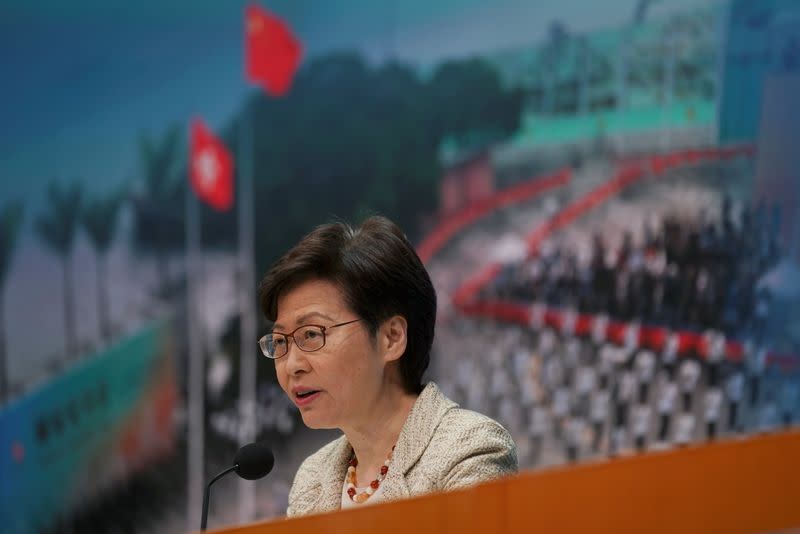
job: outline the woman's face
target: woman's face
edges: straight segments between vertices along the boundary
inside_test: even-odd
[[[299,349],[293,339],[289,341],[288,353],[275,361],[277,377],[282,388],[299,409],[305,424],[311,428],[341,428],[351,426],[367,414],[369,406],[379,395],[384,378],[385,362],[378,348],[378,343],[369,336],[366,323],[362,320],[334,328],[330,326],[359,318],[345,305],[342,293],[334,284],[323,280],[310,280],[299,285],[279,298],[277,318],[272,331],[288,334],[300,326],[313,324],[327,327],[325,345],[317,351],[305,352]]]

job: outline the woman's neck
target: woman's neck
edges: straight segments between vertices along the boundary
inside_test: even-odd
[[[366,486],[378,473],[383,462],[387,459],[401,432],[408,415],[416,400],[418,395],[407,392],[401,388],[388,388],[392,393],[379,395],[366,419],[355,424],[351,428],[342,428],[358,459],[357,473],[359,486]]]

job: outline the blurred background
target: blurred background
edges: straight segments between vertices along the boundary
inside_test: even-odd
[[[439,296],[439,316],[429,377],[461,405],[495,417],[513,433],[524,469],[589,461],[777,430],[800,420],[800,152],[800,3],[790,0],[586,0],[262,1],[259,9],[279,18],[299,45],[290,88],[257,87],[245,73],[247,3],[239,1],[31,2],[12,0],[0,6],[0,63],[4,72],[0,140],[0,511],[4,532],[185,532],[199,528],[200,483],[230,465],[238,445],[258,439],[271,443],[277,457],[275,472],[259,483],[222,479],[212,497],[210,527],[283,515],[291,480],[302,459],[336,434],[308,431],[277,385],[272,363],[260,355],[256,341],[269,328],[255,308],[256,283],[272,262],[312,228],[335,217],[355,222],[379,212],[400,224],[428,266]],[[198,201],[188,183],[199,142],[230,153],[234,193],[229,202]],[[207,124],[211,141],[190,137],[190,121]]]

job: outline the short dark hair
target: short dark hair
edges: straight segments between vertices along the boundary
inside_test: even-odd
[[[428,273],[414,249],[400,228],[385,217],[373,216],[366,219],[357,229],[343,222],[328,223],[317,227],[277,261],[262,280],[259,291],[262,310],[268,320],[274,322],[277,317],[277,303],[279,298],[301,283],[314,279],[328,280],[338,286],[344,297],[346,305],[366,323],[370,335],[374,337],[380,324],[394,315],[403,316],[407,322],[407,347],[399,362],[399,367],[404,388],[409,392],[420,393],[422,377],[429,364],[436,317],[436,294]]]

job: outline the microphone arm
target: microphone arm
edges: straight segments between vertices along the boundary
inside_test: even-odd
[[[232,471],[236,471],[241,478],[248,480],[256,480],[265,476],[271,471],[274,466],[274,456],[271,450],[264,443],[251,443],[240,448],[235,455],[232,466],[218,474],[208,482],[204,494],[201,525],[201,531],[205,531],[207,524],[207,517],[211,486],[219,479]]]
[[[201,529],[200,527],[201,532],[206,530],[207,522],[208,509],[211,485],[219,479],[232,471],[238,469],[239,465],[235,464],[218,474],[210,480],[206,487],[204,494],[202,512]]]

